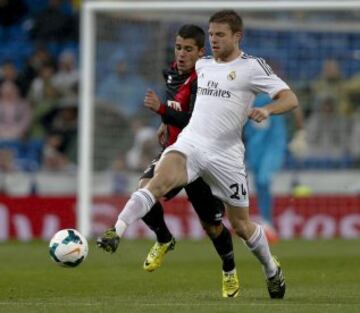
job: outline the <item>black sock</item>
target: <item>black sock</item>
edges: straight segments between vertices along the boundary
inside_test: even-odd
[[[226,272],[232,271],[235,267],[234,255],[233,248],[232,237],[230,232],[223,224],[223,229],[219,236],[211,239],[213,243],[213,244],[217,251],[223,262],[223,271]]]
[[[157,239],[158,242],[162,243],[166,243],[168,242],[172,239],[172,235],[167,227],[166,223],[165,223],[162,205],[161,206],[160,202],[156,202],[149,212],[145,215],[142,219],[149,228],[155,232]]]

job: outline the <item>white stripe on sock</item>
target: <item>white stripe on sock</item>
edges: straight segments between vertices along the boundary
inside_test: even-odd
[[[277,267],[272,257],[270,250],[264,231],[260,225],[256,224],[256,229],[249,239],[246,243],[247,246],[260,262],[263,266],[264,271],[267,278],[271,277],[275,275],[277,270]]]

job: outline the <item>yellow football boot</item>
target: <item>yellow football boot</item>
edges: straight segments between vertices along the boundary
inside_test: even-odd
[[[239,281],[236,270],[235,269],[234,273],[227,273],[223,272],[223,277],[222,296],[225,298],[233,297],[232,298],[239,296],[240,286]]]
[[[151,272],[159,268],[160,267],[166,253],[174,249],[176,243],[174,238],[172,238],[170,242],[166,243],[162,243],[156,242],[150,250],[144,262],[143,267],[145,271]]]

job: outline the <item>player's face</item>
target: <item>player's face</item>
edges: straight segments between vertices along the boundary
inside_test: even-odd
[[[190,72],[195,66],[197,60],[204,55],[204,48],[199,49],[199,48],[196,44],[195,40],[190,38],[186,39],[182,38],[181,36],[177,36],[175,46],[175,59],[179,73],[181,74]]]
[[[235,56],[236,56],[239,49],[239,43],[241,36],[240,32],[233,33],[229,25],[224,23],[210,23],[208,32],[209,34],[209,40],[212,52],[215,59],[222,61],[230,61]]]

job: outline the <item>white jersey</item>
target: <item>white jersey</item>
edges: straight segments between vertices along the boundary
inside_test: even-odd
[[[229,156],[243,157],[244,153],[244,147],[242,141],[242,129],[247,120],[253,102],[257,93],[264,92],[273,97],[281,90],[289,89],[288,85],[272,72],[270,68],[263,59],[254,57],[242,53],[239,57],[232,61],[227,63],[218,63],[211,57],[202,58],[196,62],[196,69],[198,77],[198,83],[197,96],[192,116],[189,123],[180,135],[180,137],[185,137],[195,143],[208,148],[212,151],[227,152]]]

